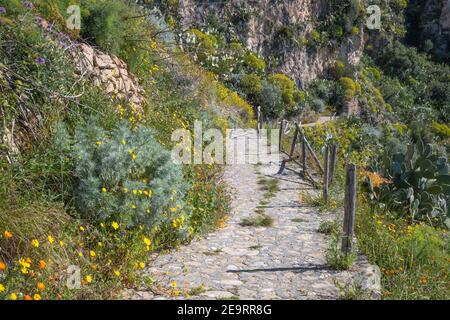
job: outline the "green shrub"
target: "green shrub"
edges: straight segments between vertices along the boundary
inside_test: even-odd
[[[347,77],[343,77],[339,79],[339,82],[344,90],[346,99],[351,99],[355,96],[356,92],[356,85],[352,78]]]
[[[74,147],[75,175],[77,179],[75,187],[75,204],[82,217],[90,221],[105,221],[113,219],[132,227],[139,225],[144,225],[149,228],[158,226],[163,222],[171,223],[171,219],[185,217],[184,194],[187,186],[183,181],[183,177],[180,166],[173,165],[170,152],[163,149],[160,144],[155,141],[153,131],[144,127],[130,128],[127,123],[122,123],[110,132],[98,127],[94,122],[82,128],[78,128],[75,137],[76,143]],[[181,227],[185,225],[184,218]]]
[[[241,79],[241,83],[240,81],[243,90],[245,94],[251,97],[254,97],[261,93],[263,89],[262,81],[260,77],[256,74],[245,74]]]
[[[327,249],[326,254],[326,259],[327,263],[332,269],[339,270],[346,270],[350,268],[353,264],[356,258],[356,253],[352,252],[343,252],[341,249],[341,238],[339,234],[340,233],[336,233],[331,235]]]
[[[439,136],[444,139],[446,139],[450,138],[450,126],[449,126],[445,124],[441,124],[437,122],[433,122],[431,128],[432,126],[432,131]]]
[[[247,67],[250,72],[264,73],[266,67],[266,63],[264,59],[260,58],[255,54],[251,52],[244,57],[244,66]]]
[[[196,40],[195,51],[200,61],[204,63],[208,60],[208,58],[215,55],[218,42],[216,36],[207,34],[197,29],[193,29],[189,31],[194,35]]]
[[[268,76],[268,80],[271,84],[276,86],[281,90],[283,102],[288,106],[286,107],[293,107],[295,103],[294,98],[294,93],[295,85],[293,80],[292,80],[287,76],[283,74],[276,74],[269,77]]]

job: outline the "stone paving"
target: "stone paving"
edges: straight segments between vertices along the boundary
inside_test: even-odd
[[[374,282],[370,286],[377,285],[377,272],[360,257],[350,271],[334,271],[327,267],[325,257],[327,242],[326,236],[317,231],[321,221],[334,219],[334,215],[321,213],[299,201],[300,190],[308,191],[311,187],[303,182],[296,173],[286,170],[284,176],[277,175],[279,163],[272,164],[256,166],[248,164],[227,166],[225,173],[225,178],[233,193],[232,211],[225,227],[168,254],[155,255],[150,267],[145,270],[145,275],[152,277],[156,284],[152,290],[144,288],[126,291],[123,297],[131,299],[186,299],[186,293],[190,292],[190,299],[321,299],[339,299],[339,292],[334,282],[348,283],[356,279],[361,283],[375,275]],[[278,179],[280,189],[265,207],[266,214],[274,219],[272,227],[244,227],[239,224],[243,218],[255,215],[255,211],[265,195],[257,183],[259,175]],[[176,290],[172,287],[176,281]]]

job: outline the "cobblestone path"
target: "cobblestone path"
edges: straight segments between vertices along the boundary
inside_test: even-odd
[[[299,201],[300,190],[310,190],[309,186],[301,181],[296,174],[288,170],[283,176],[277,175],[279,163],[268,165],[238,165],[226,166],[225,178],[233,193],[232,211],[225,227],[169,253],[156,256],[145,273],[155,281],[154,289],[127,290],[123,296],[130,299],[183,299],[188,298],[195,299],[339,299],[339,291],[335,285],[335,280],[344,283],[360,275],[361,271],[368,267],[366,261],[358,261],[350,271],[336,271],[328,269],[325,259],[325,252],[327,245],[326,236],[317,231],[321,221],[334,219],[334,215],[321,213]],[[253,216],[263,200],[265,213],[273,219],[273,225],[268,227],[247,227],[239,225],[244,218]],[[279,179],[279,191],[269,200],[258,182],[261,177]],[[249,149],[249,155],[256,151]],[[176,288],[172,288],[175,280]]]

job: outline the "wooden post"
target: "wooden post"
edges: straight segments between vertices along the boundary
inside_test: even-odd
[[[326,204],[328,201],[328,194],[329,174],[329,148],[328,144],[325,148],[324,161],[324,168],[323,187],[323,199]]]
[[[333,144],[331,148],[331,155],[329,173],[329,184],[333,183],[334,179],[336,166],[337,158],[337,150],[338,148],[336,144]]]
[[[280,124],[279,139],[279,151],[281,154],[282,148],[282,139],[283,133],[284,119],[282,119]]]
[[[307,166],[306,161],[307,163],[306,145],[305,137],[302,134],[302,158],[303,172],[305,176],[307,170]]]
[[[289,157],[292,158],[295,150],[295,145],[296,145],[299,132],[299,128],[297,124],[296,125],[296,129],[294,133],[293,141],[292,143],[290,152]]]
[[[352,249],[352,242],[354,231],[355,216],[356,206],[356,166],[353,164],[348,164],[346,168],[346,181],[345,188],[344,211],[343,236],[342,241],[342,252],[350,252]]]
[[[324,172],[324,170],[314,151],[309,143],[306,139],[304,140],[307,148],[311,154],[312,156],[319,168],[322,173]]]
[[[257,117],[258,124],[257,125],[257,130],[258,136],[260,135],[262,127],[262,117],[261,106],[258,106]]]

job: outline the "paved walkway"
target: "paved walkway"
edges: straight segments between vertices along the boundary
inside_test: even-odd
[[[155,283],[151,291],[142,287],[139,291],[127,291],[124,296],[132,299],[185,299],[187,294],[192,299],[338,299],[340,293],[334,284],[335,279],[341,282],[347,282],[355,276],[356,270],[339,272],[328,269],[325,259],[325,250],[327,246],[326,236],[317,232],[319,226],[322,221],[335,219],[332,214],[324,214],[299,202],[299,194],[301,190],[310,190],[309,186],[303,183],[295,173],[288,171],[282,176],[277,175],[279,163],[269,165],[240,165],[226,166],[225,177],[233,192],[232,212],[225,227],[168,254],[155,256],[151,266],[145,272],[145,276],[151,276]],[[271,227],[245,227],[240,225],[242,219],[255,215],[255,210],[266,197],[257,182],[261,176],[278,179],[280,189],[273,198],[269,199],[264,207],[265,213],[275,221]],[[250,154],[256,151],[250,149],[246,152]]]

